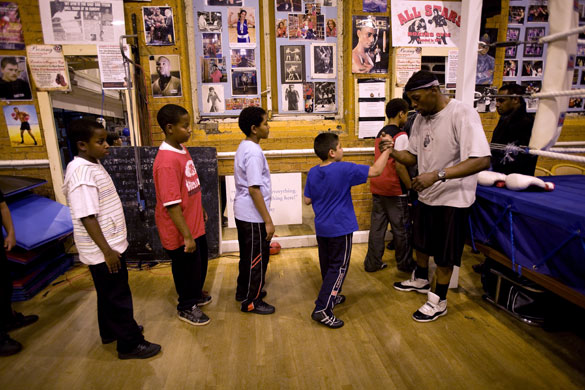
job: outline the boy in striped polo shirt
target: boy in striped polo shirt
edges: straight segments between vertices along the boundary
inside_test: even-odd
[[[144,359],[158,354],[161,349],[160,345],[146,341],[142,334],[142,327],[137,324],[133,316],[133,305],[124,253],[128,247],[126,226],[122,205],[111,178],[99,161],[108,154],[107,132],[99,123],[83,119],[72,122],[69,131],[69,137],[76,156],[67,166],[63,190],[70,208],[74,230],[74,238],[79,254],[80,261],[88,265],[92,275],[98,298],[98,324],[103,344],[116,341],[119,359]]]

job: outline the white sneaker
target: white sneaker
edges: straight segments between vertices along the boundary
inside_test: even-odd
[[[428,294],[428,301],[415,312],[412,317],[415,321],[422,322],[430,322],[435,320],[439,317],[447,314],[447,300],[440,300],[439,296],[429,291]]]
[[[430,285],[428,279],[420,279],[415,277],[415,272],[413,271],[411,279],[401,282],[394,282],[394,288],[401,291],[415,291],[424,294],[430,291]]]

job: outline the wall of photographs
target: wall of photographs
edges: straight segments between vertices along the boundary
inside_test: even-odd
[[[532,43],[525,44],[505,49],[503,84],[516,83],[525,86],[527,94],[541,91],[547,45]],[[506,41],[536,41],[541,37],[548,34],[548,8],[546,0],[510,0],[508,25]],[[538,99],[526,99],[527,111],[534,112],[538,106]]]
[[[195,23],[195,48],[197,67],[198,104],[201,115],[209,116],[237,115],[245,106],[260,105],[261,84],[260,75],[260,25],[262,17],[259,12],[259,0],[234,0],[229,2],[224,0],[193,0]]]
[[[275,0],[275,27],[278,83],[276,89],[278,96],[278,112],[283,113],[337,113],[338,84],[337,79],[337,31],[337,0]]]
[[[585,44],[577,44],[577,55],[572,84],[574,89],[581,88],[585,88]],[[582,97],[569,98],[569,103],[568,112],[585,112],[585,104],[584,106],[585,99]],[[579,26],[585,25],[585,0],[579,0],[578,6],[579,18]],[[579,34],[579,40],[585,39],[585,34]]]

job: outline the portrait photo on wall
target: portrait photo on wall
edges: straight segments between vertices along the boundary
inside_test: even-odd
[[[323,79],[334,78],[336,77],[336,44],[321,44],[315,43],[310,46],[311,60],[311,78]]]
[[[255,49],[240,48],[230,49],[231,64],[232,68],[256,68],[255,57]]]
[[[201,67],[202,83],[214,83],[227,82],[227,71],[226,69],[225,60],[220,58],[201,58]]]
[[[504,63],[504,68],[503,77],[516,77],[518,74],[518,61],[516,60],[505,60]]]
[[[158,55],[149,57],[151,79],[152,93],[155,98],[174,97],[182,97],[182,92],[180,66],[180,55]]]
[[[233,69],[232,72],[232,96],[241,95],[258,95],[257,79],[257,75],[256,70],[237,70]]]
[[[26,56],[0,56],[0,100],[32,100],[32,96],[29,78],[26,65]]]
[[[156,46],[167,46],[175,44],[175,38],[173,12],[171,7],[142,7],[144,25],[145,41],[147,45]]]
[[[314,109],[314,83],[304,83],[303,86],[303,92],[304,100],[305,112],[308,113],[312,113]]]
[[[337,37],[337,23],[336,19],[327,19],[326,26],[326,37]]]
[[[222,16],[221,12],[204,12],[198,11],[198,27],[200,32],[222,32]]]
[[[388,4],[387,0],[362,0],[363,7],[363,12],[380,12],[384,13],[387,12],[387,4]]]
[[[335,82],[315,82],[315,97],[314,112],[331,112],[335,111],[336,107]]]
[[[548,22],[548,16],[549,14],[547,5],[530,5],[528,11],[527,19],[526,17],[527,22]]]
[[[531,77],[542,77],[543,75],[543,61],[523,61],[522,66],[522,76]]]
[[[279,38],[288,38],[288,34],[287,25],[288,20],[286,19],[278,19],[276,23],[276,37]]]
[[[255,8],[249,7],[228,7],[228,23],[229,43],[230,47],[239,46],[247,46],[252,47],[256,44],[255,21]]]
[[[202,38],[204,57],[207,58],[223,58],[222,52],[222,48],[221,33],[202,33]]]
[[[308,15],[310,14],[313,15],[321,15],[321,4],[317,2],[311,1],[305,1],[304,8],[304,13]]]
[[[352,53],[352,73],[388,73],[389,55],[389,22],[388,17],[377,17],[369,15],[370,16],[353,16],[352,23],[353,28]]]
[[[276,10],[279,12],[301,12],[302,10],[302,1],[300,0],[275,0]]]
[[[522,24],[524,23],[525,15],[525,7],[523,6],[510,6],[509,9],[508,23],[511,24]]]
[[[32,105],[7,105],[3,107],[3,111],[6,124],[8,131],[10,143],[11,147],[26,147],[42,145],[42,139],[37,115],[35,106],[31,104]]]
[[[202,86],[203,113],[221,113],[225,112],[225,106],[224,89],[223,85],[219,84],[206,84]]]
[[[303,92],[303,85],[304,84],[300,83],[293,84],[281,85],[281,112],[295,112],[304,111]]]
[[[305,46],[301,45],[291,45],[289,46],[281,46],[280,50],[281,76],[281,83],[296,83],[305,81]]]

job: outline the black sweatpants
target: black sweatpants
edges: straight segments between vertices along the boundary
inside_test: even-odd
[[[321,274],[323,281],[317,300],[315,302],[316,306],[314,312],[325,311],[328,315],[332,315],[332,310],[335,304],[335,299],[341,292],[343,283],[347,274],[349,266],[352,248],[352,242],[353,232],[347,235],[336,237],[327,237],[317,236],[319,258]]]
[[[267,235],[266,230],[265,223],[257,223],[241,221],[236,218],[236,225],[238,233],[238,240],[240,252],[239,271],[236,294],[237,296],[246,297],[241,305],[243,311],[250,311],[254,309],[254,303],[260,300],[260,294],[265,283],[265,277],[269,260],[270,242],[265,240]]]
[[[13,315],[11,305],[11,299],[13,290],[13,286],[11,278],[10,269],[5,250],[3,237],[0,232],[0,340],[6,336],[6,328],[12,319]]]
[[[102,339],[113,339],[117,340],[117,349],[119,352],[126,353],[134,349],[144,338],[133,316],[133,308],[132,297],[128,281],[128,273],[124,254],[120,257],[121,267],[117,273],[110,273],[105,262],[95,265],[90,265],[89,268],[92,275],[97,294],[98,321],[100,333]]]
[[[208,248],[205,234],[195,239],[196,247],[196,251],[187,254],[182,246],[174,250],[165,250],[171,259],[173,278],[178,297],[177,311],[189,310],[196,304],[197,300],[202,298],[202,289],[206,278],[208,266]]]

